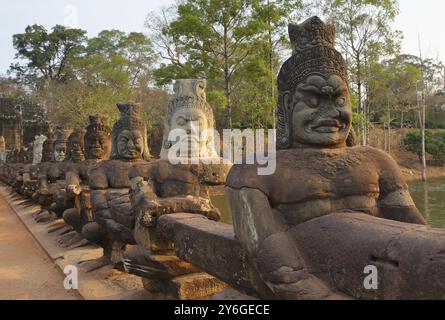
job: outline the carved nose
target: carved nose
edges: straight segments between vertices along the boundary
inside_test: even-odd
[[[323,108],[322,108],[324,112],[323,113],[328,116],[334,118],[335,118],[340,116],[340,111],[337,109],[332,101],[327,101],[323,104]]]

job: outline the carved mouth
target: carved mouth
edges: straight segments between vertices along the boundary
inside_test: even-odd
[[[311,127],[311,130],[320,133],[335,133],[345,128],[345,125],[336,120],[324,120],[326,121],[321,121],[315,125]]]

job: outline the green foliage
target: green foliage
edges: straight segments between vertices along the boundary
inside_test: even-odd
[[[65,125],[83,125],[90,114],[100,113],[109,114],[113,121],[119,115],[115,103],[132,100],[137,100],[143,104],[145,117],[154,119],[146,122],[150,125],[154,122],[162,122],[162,117],[157,116],[158,110],[166,104],[168,94],[149,87],[153,66],[156,60],[151,40],[142,33],[132,32],[128,34],[117,30],[104,30],[95,37],[87,38],[84,30],[55,26],[49,34],[42,26],[35,25],[26,27],[25,33],[14,35],[14,46],[18,52],[16,56],[21,62],[11,66],[11,73],[15,73],[22,84],[30,84],[33,89],[32,96],[43,105],[47,105],[49,118],[56,124]]]
[[[443,131],[432,132],[426,129],[425,134],[425,148],[427,153],[431,155],[434,159],[439,161],[443,164],[445,164],[445,132]],[[416,154],[421,158],[421,136],[420,132],[411,132],[406,135],[403,141],[405,146],[407,150]]]
[[[24,60],[24,64],[16,63],[11,65],[10,72],[15,73],[18,78],[31,82],[36,80],[41,77],[47,80],[68,81],[71,77],[71,62],[81,55],[86,37],[86,31],[78,29],[72,29],[57,25],[49,32],[41,25],[26,26],[25,33],[13,35],[13,46],[17,50],[16,59]]]
[[[288,47],[287,32],[287,25],[292,16],[294,19],[301,8],[301,1],[283,0],[270,1],[260,0],[188,0],[161,12],[161,16],[152,13],[147,19],[147,25],[150,33],[157,43],[159,55],[164,58],[164,62],[154,73],[155,80],[158,85],[166,85],[179,78],[206,78],[209,91],[223,93],[225,97],[225,111],[219,106],[215,108],[219,127],[229,126],[231,121],[238,126],[268,127],[272,126],[276,95],[276,77],[281,60],[278,52]]]
[[[436,132],[432,135],[430,143],[426,145],[427,149],[427,152],[433,156],[433,158],[439,161],[443,164],[445,163],[445,132],[441,131],[437,132]]]

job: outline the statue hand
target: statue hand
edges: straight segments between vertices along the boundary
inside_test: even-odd
[[[68,196],[73,197],[77,196],[78,195],[82,192],[82,188],[78,185],[74,185],[73,184],[66,186],[66,192]]]
[[[161,214],[162,207],[155,201],[151,200],[153,201],[146,201],[143,210],[142,208],[139,212],[138,218],[141,224],[142,225],[148,228],[155,227],[156,225],[157,219]]]

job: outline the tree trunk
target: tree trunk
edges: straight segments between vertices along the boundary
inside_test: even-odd
[[[227,28],[224,24],[224,39],[223,37],[224,45],[224,52],[223,56],[224,60],[224,88],[226,100],[226,111],[227,115],[226,124],[229,124],[228,125],[231,130],[232,126],[232,109],[231,102],[230,81],[230,76],[228,64],[228,47],[227,45],[228,41]]]
[[[401,111],[400,120],[400,129],[403,129],[404,125],[404,113],[405,112]]]

